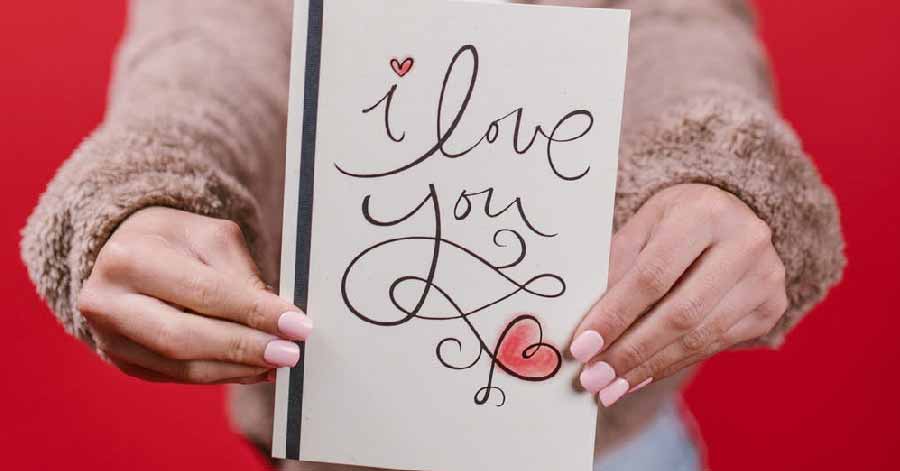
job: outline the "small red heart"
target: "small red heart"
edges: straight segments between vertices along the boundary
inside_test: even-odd
[[[540,381],[554,376],[561,366],[561,354],[555,347],[543,341],[542,327],[536,317],[523,313],[508,324],[500,338],[496,358],[499,365],[504,371],[522,379],[533,381]]]
[[[403,77],[411,70],[414,64],[414,58],[408,57],[401,62],[396,58],[391,59],[390,64],[392,69],[398,76]]]

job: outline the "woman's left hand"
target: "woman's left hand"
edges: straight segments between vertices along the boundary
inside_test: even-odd
[[[608,407],[629,392],[670,375],[735,345],[757,339],[769,332],[782,316],[788,305],[785,289],[785,269],[772,244],[770,228],[745,204],[729,193],[709,185],[689,184],[673,186],[653,196],[613,238],[610,265],[609,289],[591,309],[576,331],[571,347],[572,356],[586,364],[580,378],[583,388],[598,395],[599,402]]]

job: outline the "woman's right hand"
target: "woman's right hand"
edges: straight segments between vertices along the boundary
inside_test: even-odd
[[[300,359],[300,349],[292,340],[305,340],[312,329],[312,323],[298,308],[269,291],[262,280],[237,224],[168,208],[152,207],[137,212],[124,221],[100,251],[94,267],[80,294],[77,306],[92,328],[98,349],[125,374],[153,381],[211,384],[216,383],[254,383],[266,380],[272,368],[294,366]]]

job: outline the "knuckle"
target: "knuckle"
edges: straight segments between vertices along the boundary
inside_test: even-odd
[[[778,324],[782,318],[781,312],[777,310],[777,306],[773,302],[769,302],[758,308],[757,320],[748,330],[749,339],[743,340],[754,340],[769,334]]]
[[[180,369],[179,376],[185,381],[196,384],[208,384],[214,382],[215,380],[213,373],[208,365],[197,361],[185,361],[180,364]]]
[[[655,377],[657,373],[657,362],[652,359],[649,362],[633,369],[632,371],[628,373],[627,378],[630,387],[635,387],[647,378]]]
[[[235,337],[229,342],[229,346],[226,355],[227,360],[236,363],[251,363],[253,359],[253,356],[256,351],[253,340],[241,335]]]
[[[722,216],[728,213],[728,210],[731,205],[731,201],[723,191],[715,187],[709,186],[701,189],[698,193],[696,201],[704,213],[713,219],[717,219]]]
[[[220,220],[216,219],[210,224],[207,236],[208,244],[215,246],[229,245],[241,240],[243,236],[239,225],[233,221],[229,220]]]
[[[763,337],[767,335],[774,328],[777,323],[777,319],[766,319],[756,323],[748,330],[748,334],[744,340],[749,341],[754,341]]]
[[[788,305],[788,301],[784,292],[779,292],[775,297],[761,307],[761,316],[767,320],[777,320],[782,316],[787,309]]]
[[[186,344],[180,323],[171,320],[167,320],[159,323],[154,336],[154,343],[156,344],[158,353],[165,357],[170,359],[181,360],[186,359],[184,347]]]
[[[691,353],[704,352],[708,350],[717,340],[717,336],[715,330],[710,327],[700,327],[688,333],[681,338],[681,344],[684,350]]]
[[[772,327],[780,320],[782,319],[787,309],[787,301],[783,299],[780,299],[773,301],[771,310],[769,314],[766,318],[768,320]]]
[[[711,201],[725,199],[726,193],[718,187],[711,184],[699,184],[694,187],[697,189],[697,198],[699,199]]]
[[[753,247],[768,247],[771,243],[773,233],[769,225],[759,218],[754,218],[745,230],[748,238]]]
[[[786,282],[786,269],[783,263],[779,261],[773,268],[769,274],[769,280],[773,285],[778,286],[784,286]]]
[[[219,287],[203,273],[191,276],[187,283],[187,287],[199,309],[205,312],[215,305],[216,300],[219,299]]]
[[[635,343],[627,343],[622,346],[620,351],[621,365],[617,365],[621,369],[627,370],[636,366],[644,364],[647,358],[646,350],[643,345]],[[625,368],[621,367],[625,364]]]
[[[695,328],[699,324],[703,318],[705,313],[704,305],[700,300],[695,297],[690,297],[674,310],[669,318],[669,321],[672,328],[678,331],[688,331]]]
[[[622,311],[616,308],[604,310],[597,323],[598,325],[598,331],[603,335],[610,337],[614,337],[628,328],[629,323]]]
[[[272,289],[266,282],[262,280],[259,273],[252,273],[247,276],[247,280],[246,285],[250,287],[252,290],[259,291],[263,291],[271,293]]]
[[[644,369],[645,373],[645,377],[653,377],[658,380],[662,377],[664,371],[670,360],[663,355],[657,355],[648,360]]]
[[[727,343],[728,339],[728,332],[730,327],[725,321],[711,322],[706,328],[709,330],[714,343],[718,342],[722,342]]]
[[[668,289],[666,264],[660,260],[652,260],[637,265],[637,274],[636,281],[639,287],[645,292],[654,296],[662,296]]]
[[[95,284],[89,280],[82,288],[76,301],[76,309],[82,313],[85,317],[90,317],[103,311],[103,295]]]
[[[700,357],[705,359],[713,356],[724,350],[728,345],[724,338],[719,336],[712,339],[701,352]]]
[[[718,342],[718,353],[732,348],[744,341],[744,339],[740,338],[741,336],[736,333],[730,331],[726,331],[720,336],[720,340]]]
[[[252,302],[246,316],[246,325],[254,329],[268,331],[270,322],[269,323],[267,312],[265,307],[267,303],[263,296],[257,296]]]
[[[657,354],[648,359],[646,362],[634,368],[628,375],[629,379],[629,383],[632,387],[636,386],[648,378],[660,379],[664,376],[663,373],[668,364],[671,362],[671,358],[663,354]]]
[[[781,291],[779,295],[775,302],[775,307],[774,309],[775,313],[775,317],[779,318],[785,314],[788,309],[790,305],[789,301],[785,292]]]
[[[135,255],[133,250],[126,244],[120,241],[114,240],[109,240],[103,247],[98,255],[94,269],[97,273],[109,275],[113,276],[128,273],[135,267]]]

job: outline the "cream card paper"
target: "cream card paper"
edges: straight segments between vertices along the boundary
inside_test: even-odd
[[[306,310],[315,323],[315,334],[305,343],[302,366],[278,371],[273,449],[276,457],[397,469],[447,471],[591,470],[597,407],[592,397],[573,388],[580,367],[563,355],[575,326],[606,285],[626,59],[629,15],[627,11],[547,7],[436,0],[296,0],[295,9],[281,280],[281,294]]]

